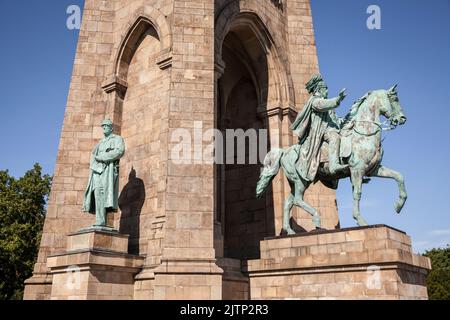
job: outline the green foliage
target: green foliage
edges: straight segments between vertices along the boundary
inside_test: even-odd
[[[427,283],[429,298],[431,300],[450,300],[450,246],[446,247],[448,248],[433,249],[427,252],[423,255],[431,259],[432,266],[432,270],[427,277]]]
[[[34,264],[37,256],[45,215],[47,197],[50,191],[51,179],[50,175],[42,175],[42,169],[39,164],[35,164],[33,169],[29,170],[22,178],[16,179],[9,175],[8,171],[0,171],[0,300],[11,299],[21,299],[23,294],[24,281],[31,276]]]

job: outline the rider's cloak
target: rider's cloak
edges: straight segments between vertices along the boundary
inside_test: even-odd
[[[329,130],[335,130],[339,131],[339,124],[334,110],[338,105],[339,98],[325,99],[317,95],[313,95],[308,101],[301,112],[298,115],[291,128],[299,138],[299,158],[297,162],[297,170],[301,177],[306,180],[311,182],[315,181],[320,163],[320,151],[325,133]]]

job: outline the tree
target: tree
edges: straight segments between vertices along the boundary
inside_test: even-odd
[[[21,299],[23,294],[24,281],[31,276],[37,255],[45,217],[46,204],[51,184],[51,176],[42,174],[42,169],[38,163],[22,177],[17,179],[9,175],[8,171],[0,171],[0,300],[11,299]]]
[[[433,249],[428,251],[423,255],[431,259],[432,268],[431,272],[427,275],[427,285],[429,297],[430,300],[450,300],[450,246],[447,246],[447,248]]]

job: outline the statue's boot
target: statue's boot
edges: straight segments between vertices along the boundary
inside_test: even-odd
[[[340,144],[341,142],[340,135],[336,133],[331,136],[333,137],[329,139],[329,166],[330,172],[331,174],[335,174],[348,168],[349,168],[349,165],[344,165],[340,164],[340,159],[339,155],[340,151]]]

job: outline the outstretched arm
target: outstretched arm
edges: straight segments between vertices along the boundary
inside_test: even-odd
[[[338,107],[343,100],[344,100],[346,96],[345,89],[344,89],[339,93],[338,97],[330,99],[318,98],[313,102],[313,109],[318,112],[326,112],[334,109]]]
[[[317,98],[313,103],[313,109],[318,112],[326,112],[334,109],[338,107],[340,103],[340,99],[338,97],[331,99]]]

